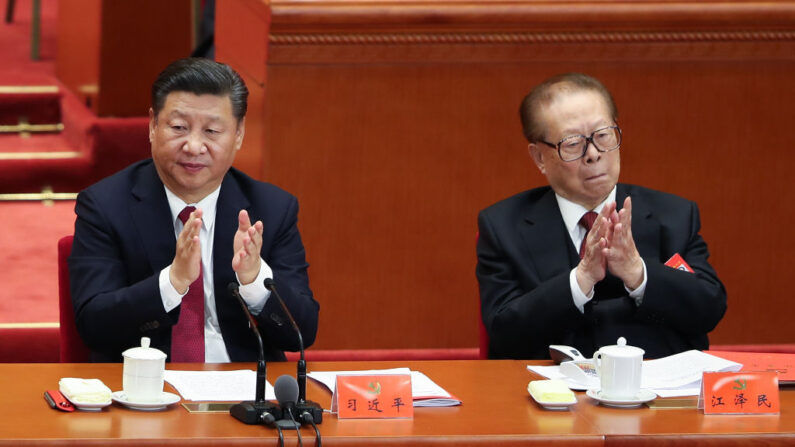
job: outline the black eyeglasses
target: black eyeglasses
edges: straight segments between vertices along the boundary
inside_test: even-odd
[[[601,152],[607,152],[615,150],[619,148],[621,143],[622,137],[621,129],[617,125],[600,128],[592,132],[590,136],[580,135],[573,135],[565,137],[556,145],[543,140],[539,141],[557,150],[561,160],[568,162],[577,160],[583,157],[587,151],[588,143],[593,144],[596,149]]]

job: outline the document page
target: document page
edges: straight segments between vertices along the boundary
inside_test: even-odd
[[[418,371],[412,371],[408,368],[394,368],[392,369],[370,370],[342,371],[333,371],[327,372],[319,371],[309,372],[307,376],[321,383],[333,392],[336,382],[337,375],[376,375],[399,374],[410,374],[412,381],[412,393],[415,407],[446,406],[451,406],[460,405],[461,401],[454,397],[424,374]]]
[[[697,350],[692,350],[659,359],[644,361],[642,374],[641,387],[652,389],[670,389],[699,387],[703,372],[725,371],[738,371],[742,368],[742,364],[723,359]]]
[[[253,401],[256,396],[256,373],[252,370],[220,371],[195,371],[165,370],[165,380],[177,389],[181,396],[186,400],[199,401]],[[276,400],[272,385],[266,381],[265,400]]]
[[[795,354],[787,353],[742,352],[710,351],[706,352],[710,354],[728,360],[743,364],[743,369],[740,371],[777,371],[779,376],[779,385],[790,385],[795,384]]]
[[[662,397],[687,396],[698,395],[700,391],[700,385],[703,372],[719,371],[724,372],[729,371],[733,372],[738,371],[742,368],[742,364],[723,359],[697,350],[692,350],[655,360],[643,361],[641,383],[641,388],[649,389]],[[528,365],[526,369],[550,379],[562,379],[566,381],[570,388],[574,390],[599,389],[598,381],[594,383],[585,383],[563,373],[559,366],[538,366]]]

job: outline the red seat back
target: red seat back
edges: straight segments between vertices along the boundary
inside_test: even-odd
[[[74,318],[74,313],[70,291],[69,273],[67,260],[71,252],[73,236],[69,235],[60,239],[58,243],[58,273],[59,295],[59,311],[60,327],[59,331],[60,341],[60,361],[63,363],[71,363],[88,362],[90,352],[82,340],[77,331]]]
[[[478,300],[478,310],[479,332],[479,359],[488,359],[489,340],[489,336],[483,320],[481,302],[482,301]],[[476,243],[479,238],[479,231],[476,234]]]
[[[489,340],[489,336],[482,318],[482,311],[480,307],[480,303],[478,303],[479,311],[478,313],[479,317],[479,359],[488,359]]]

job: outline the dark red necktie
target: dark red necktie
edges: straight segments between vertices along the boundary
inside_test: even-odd
[[[589,232],[598,217],[597,213],[593,211],[589,211],[584,214],[578,223],[586,229],[586,232],[581,243],[579,254],[581,260],[584,256],[587,238]]]
[[[171,362],[204,362],[205,358],[204,329],[204,298],[203,277],[200,260],[200,269],[198,278],[191,284],[187,293],[183,296],[180,311],[178,323],[172,328]],[[189,206],[181,211],[178,217],[184,225],[195,207]]]

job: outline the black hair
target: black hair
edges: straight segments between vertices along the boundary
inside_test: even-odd
[[[532,89],[528,95],[524,98],[519,108],[519,112],[525,138],[531,143],[536,143],[543,139],[546,129],[541,116],[541,106],[550,103],[560,92],[571,92],[588,90],[597,92],[603,97],[609,109],[612,119],[617,122],[618,116],[618,111],[612,96],[608,89],[597,79],[581,73],[566,73],[551,77]]]
[[[164,106],[166,98],[171,92],[179,91],[191,93],[198,95],[209,94],[229,97],[232,107],[232,112],[239,123],[245,116],[247,109],[248,90],[244,82],[238,73],[227,65],[203,58],[183,58],[175,61],[168,65],[158,76],[152,86],[151,93],[151,104],[155,118]]]

